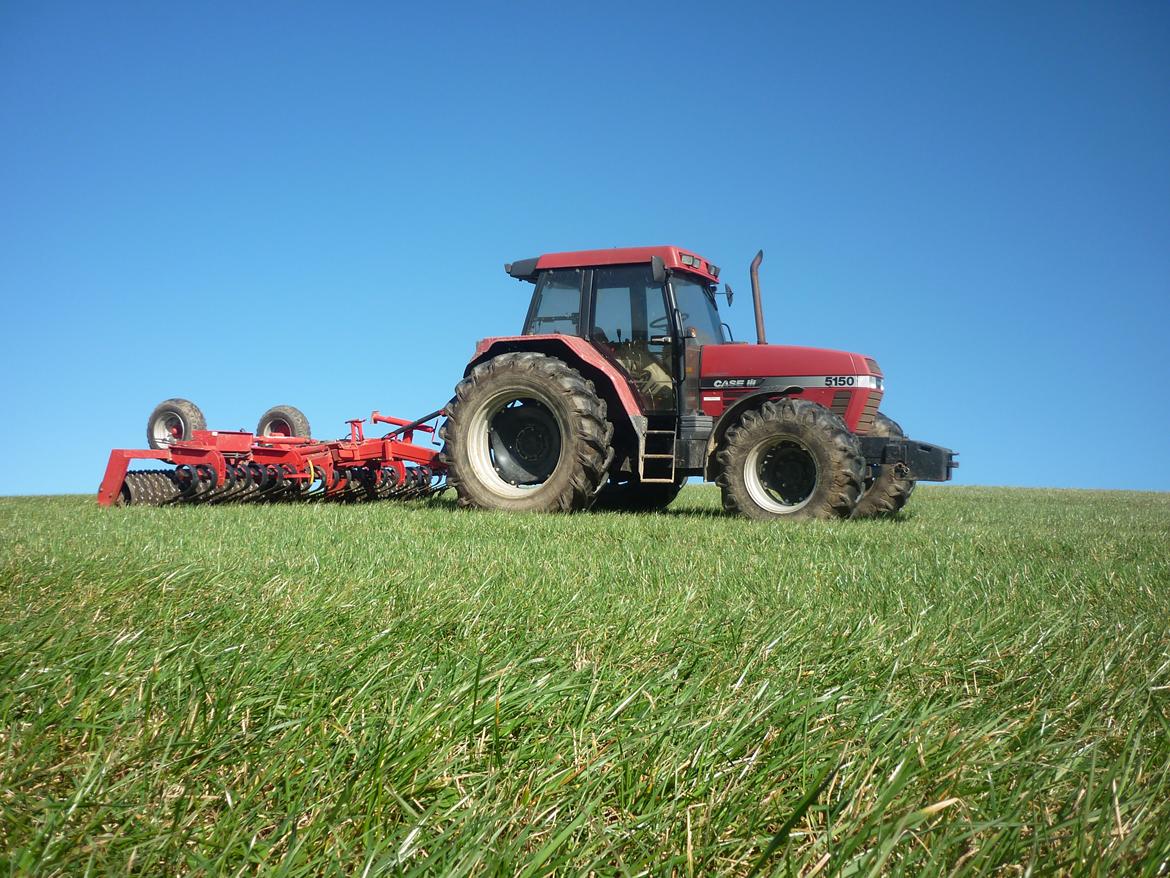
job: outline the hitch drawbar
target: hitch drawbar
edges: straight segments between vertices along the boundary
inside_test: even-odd
[[[960,465],[956,459],[958,453],[946,448],[908,438],[898,438],[879,436],[861,436],[862,450],[868,464],[904,464],[916,481],[947,481],[951,479],[953,470]]]
[[[189,438],[177,440],[157,449],[112,450],[98,496],[99,505],[164,505],[194,503],[274,502],[306,500],[357,502],[381,499],[411,499],[436,493],[445,487],[445,468],[438,458],[438,448],[413,443],[415,432],[434,435],[436,420],[444,414],[441,409],[413,422],[372,413],[370,421],[396,427],[381,438],[365,438],[362,419],[349,420],[350,437],[332,441],[286,435],[262,435],[237,431],[193,430]],[[155,460],[174,468],[128,472],[131,460]]]

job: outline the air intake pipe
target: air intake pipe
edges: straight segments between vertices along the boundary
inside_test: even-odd
[[[761,249],[752,261],[750,267],[750,275],[754,307],[757,336],[757,343],[761,345],[767,344],[765,334],[761,295],[759,281],[759,268],[763,258],[763,252]]]

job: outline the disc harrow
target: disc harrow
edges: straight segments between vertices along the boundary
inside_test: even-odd
[[[364,433],[365,419],[349,420],[350,436],[328,442],[304,436],[264,435],[240,431],[190,430],[187,434],[152,449],[120,449],[112,451],[98,497],[100,506],[310,502],[358,503],[379,500],[409,500],[427,497],[444,489],[446,472],[433,439],[430,447],[414,442],[415,433],[435,435],[435,423],[444,413],[440,410],[413,421],[372,414],[371,422],[395,427],[383,437],[367,438]],[[151,460],[170,465],[168,469],[128,470],[133,460]]]

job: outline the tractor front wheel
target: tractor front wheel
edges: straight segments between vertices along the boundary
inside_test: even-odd
[[[839,417],[824,407],[806,400],[784,399],[765,403],[759,409],[745,412],[737,425],[728,430],[718,457],[722,469],[718,478],[724,510],[757,519],[829,519],[850,517],[861,492],[865,465],[859,442]]]
[[[445,443],[441,458],[448,466],[448,484],[456,490],[460,506],[499,510],[565,512],[588,508],[605,480],[612,457],[613,426],[607,419],[606,405],[590,381],[561,360],[534,352],[513,352],[480,363],[457,387],[440,434]]]

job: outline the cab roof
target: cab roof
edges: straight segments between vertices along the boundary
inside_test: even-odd
[[[699,276],[709,283],[717,283],[719,268],[693,252],[676,246],[654,246],[648,247],[614,248],[545,254],[535,258],[521,260],[505,265],[505,272],[518,279],[534,282],[539,271],[553,269],[589,268],[599,266],[651,263],[656,259],[661,261],[665,269],[686,272]]]

